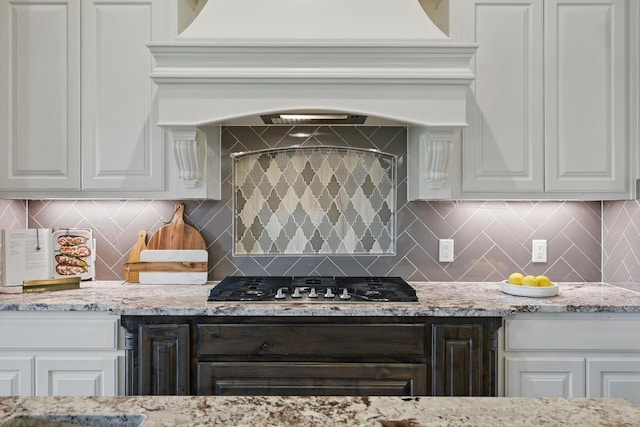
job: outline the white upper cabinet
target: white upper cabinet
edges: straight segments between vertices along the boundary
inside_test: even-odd
[[[185,2],[181,0],[0,0],[0,175],[0,197],[28,199],[43,198],[150,198],[163,199],[186,198],[219,198],[219,128],[202,129],[198,135],[180,136],[188,141],[190,149],[186,155],[174,146],[175,135],[166,135],[158,124],[157,87],[150,77],[155,62],[147,45],[151,42],[173,40],[178,33],[179,15],[184,15]]]
[[[27,190],[35,188],[53,190],[80,190],[80,1],[40,0],[0,0],[0,190]]]
[[[152,59],[146,43],[152,40],[164,40],[177,34],[177,23],[170,25],[170,4],[177,5],[173,0],[65,0],[0,0],[1,54],[0,93],[3,104],[0,113],[0,127],[4,133],[0,146],[5,164],[0,175],[0,194],[21,197],[90,197],[98,195],[94,190],[124,193],[164,189],[164,147],[161,130],[156,124],[155,88],[149,76],[152,66]]]
[[[626,16],[632,6],[625,0],[451,0],[451,36],[455,39],[478,42],[479,46],[473,62],[476,78],[470,89],[468,108],[469,127],[464,130],[462,139],[461,198],[543,198],[610,199],[630,198],[632,194],[631,145],[632,135],[629,116],[631,94],[628,77],[630,66],[627,58],[630,39]]]
[[[545,116],[546,192],[584,191],[589,192],[615,192],[624,193],[628,188],[629,155],[627,133],[627,49],[626,0],[603,1],[599,0],[548,0],[544,2],[545,12],[544,38],[545,42]]]
[[[157,105],[154,99],[156,88],[149,76],[152,69],[152,58],[146,43],[152,40],[167,40],[171,36],[167,18],[169,2],[160,0],[132,1],[111,0],[83,1],[82,10],[82,80],[82,181],[84,190],[109,190],[114,189],[163,190],[163,156],[162,131],[155,123],[157,116]]]

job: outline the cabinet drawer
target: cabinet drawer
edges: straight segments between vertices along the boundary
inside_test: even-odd
[[[619,350],[640,351],[640,341],[638,337],[638,321],[617,319],[611,320],[595,319],[586,320],[552,319],[548,320],[542,319],[530,320],[508,319],[505,323],[505,347],[507,351],[526,350],[530,351],[541,350]]]
[[[32,350],[45,349],[84,350],[117,349],[118,341],[118,318],[114,317],[108,318],[97,318],[83,315],[65,317],[38,313],[38,315],[29,317],[24,316],[2,317],[0,324],[0,349],[28,349]]]
[[[363,396],[378,395],[393,395],[398,396],[425,395],[427,368],[422,364],[331,363],[283,363],[227,362],[204,363],[197,364],[198,395],[333,395]]]
[[[347,356],[360,355],[425,355],[425,325],[405,324],[383,325],[379,324],[320,325],[316,324],[228,325],[199,324],[197,328],[198,334],[198,356],[229,355],[280,355],[295,354]]]

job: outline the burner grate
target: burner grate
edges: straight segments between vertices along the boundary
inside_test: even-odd
[[[211,290],[208,301],[268,301],[303,302],[417,302],[418,298],[414,289],[400,277],[370,277],[296,276],[292,277],[284,276],[228,276]]]

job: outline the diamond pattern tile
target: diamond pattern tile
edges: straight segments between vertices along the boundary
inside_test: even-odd
[[[233,157],[233,188],[235,212],[233,255],[381,254],[393,254],[395,249],[395,182],[396,156],[360,149],[314,146],[292,148],[276,148],[266,151],[243,153]]]

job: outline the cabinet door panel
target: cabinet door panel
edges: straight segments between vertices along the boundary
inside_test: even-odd
[[[141,325],[139,329],[139,352],[138,356],[139,370],[139,395],[189,395],[189,368],[190,364],[189,333],[189,326],[185,324],[167,324],[165,325]]]
[[[166,10],[166,1],[151,0],[141,1],[102,0],[83,2],[82,92],[83,108],[83,189],[88,190],[113,189],[144,190],[161,190],[163,186],[163,146],[161,129],[156,125],[157,107],[153,99],[156,89],[149,75],[152,69],[152,57],[145,43],[162,38],[168,27],[162,18]]]
[[[505,357],[505,374],[506,378],[505,389],[505,396],[510,397],[562,397],[566,398],[585,397],[585,358],[553,357]]]
[[[12,1],[2,0],[0,4],[0,97],[0,187],[1,191],[39,189],[76,190],[80,188],[80,0],[16,0]]]
[[[0,396],[29,396],[33,395],[33,372],[34,356],[0,356]]]
[[[471,86],[472,95],[468,97],[468,113],[469,127],[464,130],[463,146],[463,192],[507,192],[512,191],[543,192],[543,133],[542,26],[542,3],[538,0],[478,1],[464,3],[465,13],[472,16],[463,38],[480,44],[472,62],[477,77]]]
[[[295,395],[299,396],[320,395],[347,395],[351,396],[384,395],[426,395],[426,366],[417,364],[331,363],[287,363],[219,362],[209,363],[198,363],[198,395]]]
[[[640,358],[607,357],[587,358],[587,397],[622,397],[632,402],[637,405],[640,405]]]
[[[432,364],[433,374],[432,394],[436,396],[488,396],[483,375],[485,364],[483,357],[483,325],[433,325],[433,360]]]
[[[37,356],[35,364],[35,396],[115,396],[117,392],[117,356],[77,356],[61,356],[53,357]]]
[[[545,2],[545,133],[547,167],[546,178],[546,191],[625,191],[627,179],[626,105],[627,101],[626,82],[626,53],[625,0],[551,0]]]

